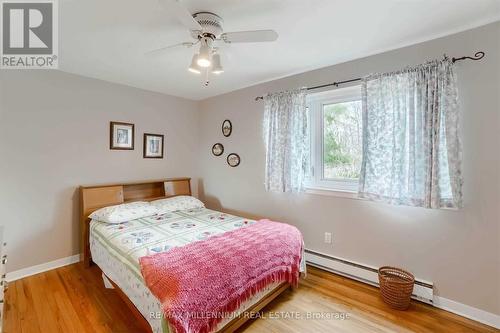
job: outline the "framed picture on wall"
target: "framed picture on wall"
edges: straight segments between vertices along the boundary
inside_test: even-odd
[[[111,121],[110,124],[110,149],[117,150],[134,150],[134,135],[135,137],[134,128],[134,124],[119,122],[115,122]]]
[[[164,135],[156,134],[144,133],[143,158],[163,158],[164,144]]]
[[[222,132],[225,137],[229,137],[231,135],[232,131],[232,124],[230,120],[227,119],[223,121],[222,126]]]
[[[224,146],[220,143],[217,143],[213,145],[212,150],[213,155],[217,156],[221,156],[223,154],[224,150]]]
[[[235,153],[232,153],[227,156],[227,162],[229,166],[233,167],[237,167],[240,163],[241,160],[239,155]]]

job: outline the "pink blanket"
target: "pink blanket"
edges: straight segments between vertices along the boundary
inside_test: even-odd
[[[214,330],[219,322],[223,320],[223,316],[238,309],[241,304],[273,282],[288,282],[295,286],[298,284],[302,247],[302,236],[298,229],[286,224],[266,220],[262,220],[252,225],[231,231],[180,247],[174,248],[166,252],[140,258],[141,271],[147,286],[161,303],[165,317],[177,332],[209,332]]]

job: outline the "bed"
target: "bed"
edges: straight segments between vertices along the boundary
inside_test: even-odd
[[[105,286],[115,289],[131,309],[136,317],[141,321],[145,331],[160,333],[170,332],[171,328],[161,314],[160,303],[145,285],[140,271],[139,258],[145,256],[166,251],[172,247],[181,246],[215,235],[257,223],[250,219],[212,210],[202,207],[172,212],[135,220],[120,224],[109,224],[89,220],[88,216],[94,211],[103,207],[133,201],[148,201],[182,195],[191,195],[190,178],[176,178],[145,182],[80,187],[83,258],[83,262],[87,267],[94,263],[101,269]],[[290,286],[286,283],[273,283],[243,303],[239,309],[219,323],[215,331],[220,332],[232,332],[249,319],[249,315],[243,315],[244,312],[257,312]]]

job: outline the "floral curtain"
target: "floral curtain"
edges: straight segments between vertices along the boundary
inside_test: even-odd
[[[391,203],[433,208],[462,207],[461,143],[459,135],[459,118],[458,97],[454,65],[451,60],[446,58],[434,61],[393,73],[371,75],[362,80],[363,108],[363,160],[361,170],[359,191],[361,197],[386,201]]]
[[[306,89],[298,89],[296,90],[271,94],[264,96],[265,107],[264,122],[264,131],[266,150],[265,187],[267,191],[282,192],[297,192],[303,190],[303,184],[309,169],[309,144],[308,121],[306,102]]]

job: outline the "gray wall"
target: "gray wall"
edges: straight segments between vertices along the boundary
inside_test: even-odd
[[[0,170],[0,211],[5,231],[4,239],[8,241],[9,264],[8,272],[79,253],[78,186],[88,184],[154,179],[169,177],[196,175],[196,156],[192,153],[198,149],[198,106],[195,102],[55,71],[15,71],[3,70],[0,74]],[[135,124],[135,151],[109,150],[109,121],[131,122]],[[158,160],[142,158],[143,132],[165,134],[166,158]]]
[[[307,248],[375,266],[390,264],[407,268],[419,278],[434,282],[438,295],[500,315],[500,228],[500,195],[499,160],[500,156],[499,79],[500,73],[499,58],[500,23],[496,23],[473,30],[405,48],[262,84],[209,99],[201,102],[201,117],[200,156],[201,171],[200,192],[211,207],[248,213],[294,224],[302,230]],[[458,64],[463,130],[465,183],[465,208],[459,211],[423,209],[388,205],[380,203],[337,197],[306,194],[284,194],[266,193],[263,186],[264,176],[265,150],[262,138],[263,103],[254,101],[254,97],[265,93],[303,86],[311,86],[365,75],[374,72],[391,71],[439,57],[446,53],[452,56],[472,55],[480,49],[488,55],[480,62],[465,61]],[[242,160],[240,167],[231,168],[226,165],[225,157],[213,157],[211,147],[216,141],[225,144],[225,153],[238,152]],[[228,138],[222,137],[220,128],[222,121],[227,118],[233,122],[233,134]],[[323,244],[324,231],[333,232],[333,244]]]

